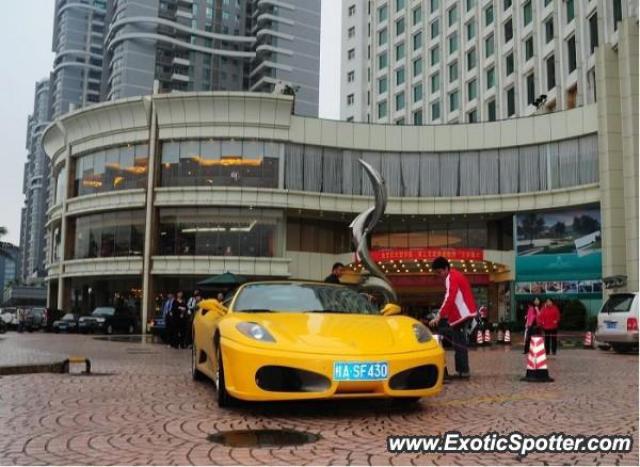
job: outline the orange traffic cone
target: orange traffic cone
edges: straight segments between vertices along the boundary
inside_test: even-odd
[[[586,332],[583,343],[583,347],[586,349],[593,349],[593,337],[592,332]]]
[[[544,338],[540,336],[531,336],[530,348],[527,360],[527,365],[526,376],[520,380],[522,381],[533,382],[552,382],[554,381],[549,375],[547,364],[546,354],[544,344]]]
[[[482,346],[484,341],[483,340],[483,334],[481,330],[478,330],[477,332],[476,343],[478,346]]]
[[[507,345],[511,345],[511,339],[510,330],[507,329],[505,332],[504,340],[504,344]]]
[[[504,344],[504,332],[500,329],[499,328],[497,335],[497,343],[500,344]]]
[[[484,333],[484,344],[487,345],[491,345],[491,333],[489,329],[486,329]]]

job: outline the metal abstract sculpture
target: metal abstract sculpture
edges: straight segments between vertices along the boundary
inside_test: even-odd
[[[368,163],[361,159],[358,161],[363,167],[371,182],[373,187],[375,203],[374,206],[369,208],[361,213],[354,219],[350,225],[355,246],[357,258],[362,262],[368,272],[363,274],[364,277],[361,285],[364,290],[368,290],[382,294],[386,302],[397,303],[397,295],[390,282],[384,273],[371,258],[368,248],[367,241],[369,235],[382,217],[386,208],[387,200],[387,193],[385,181],[381,175]]]

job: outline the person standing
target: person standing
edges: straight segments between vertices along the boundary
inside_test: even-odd
[[[173,294],[169,293],[166,300],[164,302],[162,308],[162,318],[164,321],[164,331],[163,340],[169,345],[173,345],[173,332],[174,328],[171,322],[171,312],[175,298]]]
[[[557,306],[548,298],[540,313],[540,324],[545,334],[545,350],[547,354],[555,355],[557,350],[557,334],[560,318],[560,312]]]
[[[193,336],[192,327],[194,317],[198,307],[198,305],[202,298],[198,289],[194,290],[194,291],[192,296],[187,303],[187,316],[185,322],[185,330],[184,328],[186,346],[192,345],[192,340]]]
[[[171,314],[174,328],[174,334],[175,338],[174,343],[174,347],[179,348],[186,348],[185,331],[185,323],[187,319],[188,311],[187,304],[184,299],[184,295],[182,291],[176,293],[176,297],[173,303]]]
[[[525,339],[524,354],[529,354],[530,343],[532,335],[538,331],[538,322],[540,315],[540,300],[536,297],[530,305],[528,306],[525,318]]]
[[[329,283],[340,284],[340,277],[343,275],[345,266],[341,262],[337,262],[333,265],[331,274],[327,276],[324,280],[325,283]]]
[[[450,334],[455,353],[455,370],[460,378],[468,378],[470,373],[467,344],[467,329],[477,314],[477,309],[469,281],[462,273],[451,267],[447,259],[443,257],[437,257],[432,264],[432,269],[444,282],[446,291],[444,299],[439,311],[430,324],[437,327],[440,321],[446,319],[450,328]]]

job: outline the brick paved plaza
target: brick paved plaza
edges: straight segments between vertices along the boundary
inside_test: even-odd
[[[378,400],[248,405],[238,409],[218,410],[212,384],[192,382],[189,371],[189,350],[175,350],[156,343],[104,341],[91,336],[11,333],[0,336],[0,365],[53,361],[71,355],[85,355],[92,360],[95,376],[42,373],[0,377],[0,465],[11,464],[435,464],[605,464],[638,465],[638,357],[594,350],[566,349],[550,359],[550,371],[554,384],[532,384],[518,381],[524,373],[524,360],[520,350],[497,347],[471,352],[472,378],[469,382],[454,381],[446,386],[441,396],[408,408]],[[467,435],[496,431],[503,434],[516,430],[529,434],[569,433],[574,434],[631,434],[635,440],[632,454],[620,454],[532,454],[520,460],[514,454],[392,455],[386,451],[386,436],[396,434],[437,434],[455,430]],[[232,448],[209,442],[206,437],[221,430],[263,428],[304,430],[321,436],[318,441],[300,446],[276,448]],[[454,355],[448,354],[450,365]]]

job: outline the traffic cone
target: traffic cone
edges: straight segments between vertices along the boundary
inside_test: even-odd
[[[483,334],[481,330],[478,330],[477,332],[476,343],[478,346],[482,346],[484,341],[483,340]]]
[[[510,330],[507,329],[505,332],[504,339],[504,344],[507,345],[511,345],[511,339]]]
[[[544,346],[544,338],[540,336],[531,336],[530,348],[527,360],[526,376],[520,380],[522,381],[533,382],[552,382],[554,381],[549,375],[547,364],[546,354]]]
[[[484,333],[484,344],[487,345],[491,345],[491,333],[489,329],[486,329]]]
[[[583,347],[586,349],[593,349],[593,337],[592,332],[586,332],[583,343]]]
[[[497,343],[500,344],[504,344],[504,332],[500,329],[499,328],[497,335]]]

